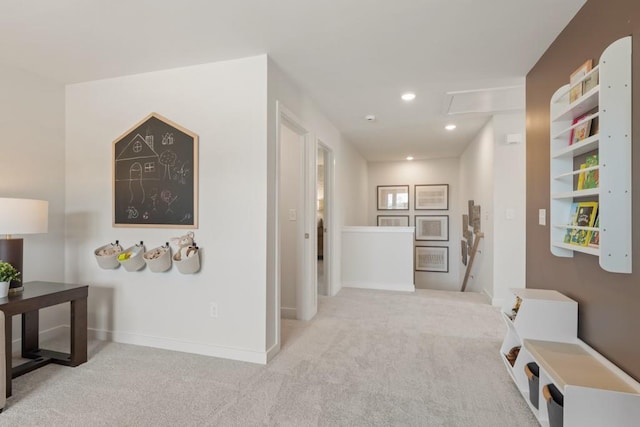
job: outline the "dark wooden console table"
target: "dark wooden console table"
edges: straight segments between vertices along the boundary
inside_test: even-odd
[[[11,380],[47,364],[54,363],[69,366],[77,366],[87,361],[87,306],[88,286],[48,282],[29,282],[24,284],[24,291],[19,294],[0,299],[0,309],[5,315],[6,396],[10,397],[12,393]],[[39,348],[39,309],[60,304],[70,302],[70,326],[71,332],[70,353],[63,353]],[[12,316],[22,314],[22,358],[31,360],[12,368]]]

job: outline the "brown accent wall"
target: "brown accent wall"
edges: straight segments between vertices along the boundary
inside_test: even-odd
[[[549,226],[537,225],[538,209],[549,209],[549,104],[552,94],[561,86],[568,83],[570,73],[586,60],[592,58],[595,65],[604,49],[611,43],[621,37],[633,34],[633,218],[640,218],[640,120],[640,0],[589,0],[553,43],[529,73],[526,80],[527,138],[527,261],[526,284],[527,288],[556,289],[579,302],[579,337],[635,378],[640,381],[640,244],[640,221],[635,222],[633,230],[633,274],[616,274],[606,272],[600,268],[596,257],[579,253],[572,258],[561,258],[553,256],[550,251]]]

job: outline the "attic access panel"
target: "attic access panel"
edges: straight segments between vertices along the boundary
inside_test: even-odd
[[[152,113],[113,142],[113,226],[118,227],[150,227],[197,228],[198,152],[198,136],[156,113]]]

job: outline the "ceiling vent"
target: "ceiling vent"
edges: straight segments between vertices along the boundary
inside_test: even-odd
[[[525,86],[510,86],[506,87],[446,92],[445,113],[449,115],[464,114],[505,112],[525,109]]]

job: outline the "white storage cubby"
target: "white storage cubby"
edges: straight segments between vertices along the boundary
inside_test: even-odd
[[[551,252],[558,257],[573,257],[574,251],[598,256],[601,268],[607,271],[621,273],[631,273],[632,258],[631,251],[632,226],[631,209],[631,156],[632,138],[631,37],[625,37],[611,44],[603,53],[597,66],[582,79],[587,79],[594,73],[599,73],[599,84],[572,103],[569,102],[571,85],[567,84],[556,91],[551,100],[550,109],[550,215],[551,223],[550,238]],[[586,171],[574,168],[574,157],[594,150],[598,150],[599,164],[591,169],[599,169],[599,188],[576,191],[573,186],[574,176]],[[579,227],[568,225],[571,203],[583,197],[597,197],[599,204],[599,228]],[[573,119],[595,109],[594,113],[582,121],[598,118],[599,132],[576,144],[569,145],[571,130],[581,123],[572,124]],[[570,227],[600,231],[600,242],[598,248],[574,245],[564,243],[564,236]]]
[[[541,389],[548,384],[553,384],[564,394],[563,425],[567,427],[600,426],[636,426],[640,416],[640,384],[583,342],[577,338],[577,303],[556,291],[528,289],[512,289],[513,298],[505,303],[502,314],[507,326],[507,332],[500,351],[507,370],[532,411],[542,426],[549,426],[549,418],[546,404]],[[538,410],[530,402],[528,379],[524,372],[525,365],[534,361],[539,367]],[[522,346],[513,367],[504,356],[515,346]],[[517,296],[522,300],[515,319],[509,318]]]
[[[506,300],[502,312],[502,316],[507,326],[507,333],[501,349],[502,358],[506,365],[509,372],[522,393],[528,395],[528,382],[523,368],[530,360],[525,362],[523,358],[519,356],[512,367],[506,358],[506,354],[514,347],[521,346],[524,339],[530,339],[550,341],[571,341],[577,336],[577,303],[556,291],[529,289],[512,289],[513,298]],[[510,319],[511,310],[515,303],[517,297],[521,298],[522,302],[514,320]]]

